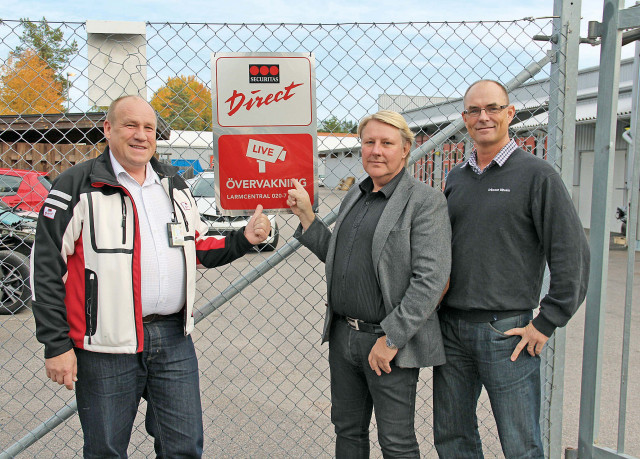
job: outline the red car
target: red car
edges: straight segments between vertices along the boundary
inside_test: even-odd
[[[16,169],[0,168],[0,200],[4,201],[7,205],[18,209],[18,210],[38,212],[41,208],[51,188],[51,184],[45,172],[29,171]]]

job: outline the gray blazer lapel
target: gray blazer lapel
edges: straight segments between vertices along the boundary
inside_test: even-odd
[[[331,277],[333,269],[332,266],[335,253],[336,242],[338,231],[343,220],[355,203],[360,195],[359,184],[355,184],[347,194],[341,206],[341,208],[334,227],[327,251],[327,256],[325,262],[325,266],[327,281],[328,292],[331,284]]]
[[[382,214],[375,230],[372,243],[372,260],[376,276],[378,276],[378,264],[382,251],[382,249],[387,239],[389,234],[396,224],[406,205],[410,198],[413,186],[410,174],[406,170],[402,172],[404,174],[393,193]]]

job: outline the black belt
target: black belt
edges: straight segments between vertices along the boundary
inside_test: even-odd
[[[146,316],[145,315],[142,319],[143,324],[144,324],[159,320],[165,320],[176,317],[181,317],[182,313],[183,313],[181,309],[181,311],[171,314],[167,315],[157,314],[150,314]]]
[[[441,316],[464,320],[468,322],[477,323],[488,323],[512,317],[529,312],[530,311],[524,310],[496,311],[484,310],[462,310],[455,308],[448,307],[446,308],[442,308],[437,312]]]
[[[369,333],[378,334],[383,334],[384,331],[380,324],[367,323],[361,320],[345,316],[337,315],[337,317],[346,321],[349,327],[355,330]]]

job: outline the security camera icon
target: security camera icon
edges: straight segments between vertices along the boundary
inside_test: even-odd
[[[266,162],[275,163],[277,160],[284,161],[286,156],[286,150],[281,146],[259,141],[253,139],[249,139],[246,156],[258,160],[259,173],[266,173]]]

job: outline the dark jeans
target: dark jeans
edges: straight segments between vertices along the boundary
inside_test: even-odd
[[[440,458],[483,458],[476,414],[477,403],[483,384],[487,391],[496,423],[503,452],[507,459],[520,458],[544,458],[539,422],[540,412],[540,358],[530,356],[525,348],[514,363],[509,358],[520,340],[520,336],[509,336],[502,333],[510,329],[527,325],[532,317],[532,312],[520,315],[488,323],[474,323],[441,314],[440,320],[445,348],[447,363],[434,368],[433,386],[434,396],[434,429],[435,445]]]
[[[137,354],[110,354],[76,350],[78,365],[78,380],[76,384],[76,395],[79,415],[84,436],[84,458],[125,458],[140,398],[147,399],[146,430],[154,439],[154,445],[157,457],[176,458],[181,457],[198,458],[202,456],[203,440],[203,430],[197,361],[191,336],[184,336],[182,319],[176,315],[166,319],[156,320],[144,325],[144,352]]]
[[[368,365],[368,355],[376,340],[381,336],[351,329],[344,320],[337,319],[333,321],[330,337],[329,356],[331,379],[331,397],[332,401],[331,418],[337,435],[336,446],[336,457],[349,459],[368,458],[370,452],[369,427],[374,407],[378,431],[378,438],[384,458],[419,458],[420,454],[414,428],[416,390],[419,372],[419,368],[399,368],[391,361],[391,373],[378,376]]]

